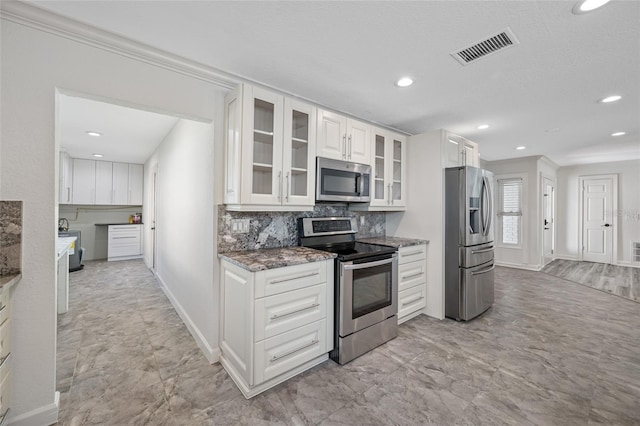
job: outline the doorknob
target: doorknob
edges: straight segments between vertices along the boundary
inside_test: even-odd
[[[601,226],[605,227],[610,227],[611,225],[607,223],[606,222],[605,224]]]

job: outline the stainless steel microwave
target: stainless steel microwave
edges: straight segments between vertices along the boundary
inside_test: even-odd
[[[362,164],[319,157],[317,157],[316,180],[316,201],[370,202],[370,190],[371,166]]]

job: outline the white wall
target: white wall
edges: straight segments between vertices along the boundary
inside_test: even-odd
[[[630,241],[640,241],[640,159],[627,161],[603,163],[563,167],[558,170],[557,205],[557,257],[572,259],[579,259],[580,255],[579,244],[580,225],[579,220],[579,206],[580,200],[579,177],[584,176],[614,174],[618,174],[618,205],[615,209],[618,217],[618,229],[613,230],[617,233],[618,243],[617,249],[618,257],[613,262],[624,265],[631,265]]]
[[[518,159],[496,161],[486,163],[487,169],[493,172],[496,183],[494,197],[498,196],[497,180],[501,178],[523,177],[523,213],[521,218],[522,228],[522,244],[518,247],[512,247],[502,246],[496,241],[495,259],[497,264],[520,267],[528,269],[540,269],[541,263],[539,247],[538,226],[539,182],[537,178],[538,174],[538,157],[527,157]],[[496,228],[496,239],[498,233]]]
[[[59,218],[64,218],[68,219],[69,225],[69,229],[81,231],[81,244],[84,249],[83,260],[107,259],[108,255],[107,251],[108,245],[108,227],[104,226],[95,226],[96,223],[127,223],[130,215],[142,212],[142,206],[104,206],[88,205],[84,206],[76,205],[60,205],[59,210]]]
[[[157,112],[168,111],[212,121],[219,120],[225,91],[201,76],[197,78],[165,67],[132,59],[115,51],[103,49],[33,28],[36,24],[22,25],[19,18],[3,14],[1,30],[1,147],[0,198],[24,200],[23,263],[23,279],[15,288],[12,318],[13,387],[12,420],[20,424],[47,424],[56,421],[57,409],[55,397],[56,305],[55,240],[57,232],[58,162],[59,142],[55,138],[56,90],[89,94],[99,99],[117,99],[123,104],[135,107],[143,106]],[[3,2],[2,9],[28,6]],[[217,126],[215,140],[222,141],[222,126]]]
[[[152,170],[157,166],[157,196],[155,233],[157,242],[156,274],[183,320],[210,361],[218,361],[218,312],[217,293],[214,289],[214,266],[217,262],[215,251],[214,191],[215,177],[213,125],[183,119],[178,121],[145,165],[145,206],[152,207]],[[151,232],[151,220],[146,220],[145,225],[145,259],[148,266],[152,266],[153,252]],[[143,217],[150,219],[152,215],[150,209],[145,209]]]
[[[428,315],[438,318],[444,318],[444,291],[443,258],[444,227],[443,216],[444,205],[442,157],[439,131],[409,137],[407,143],[407,210],[403,212],[386,213],[386,229],[387,235],[402,237],[416,238],[429,240],[427,259],[427,307],[425,311]]]

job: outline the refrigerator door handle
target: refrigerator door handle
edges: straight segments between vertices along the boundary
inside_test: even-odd
[[[482,200],[481,204],[482,214],[482,225],[483,229],[482,233],[485,237],[488,235],[491,222],[491,200],[488,180],[485,176],[482,179]]]
[[[486,269],[479,271],[477,271],[471,272],[471,275],[479,275],[487,273],[495,269],[495,265],[492,265],[492,266]]]

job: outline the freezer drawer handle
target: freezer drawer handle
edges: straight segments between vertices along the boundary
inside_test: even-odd
[[[484,249],[474,250],[471,251],[472,254],[483,253],[490,252],[494,251],[494,247],[492,246]]]
[[[475,272],[471,272],[471,275],[478,275],[482,274],[487,273],[495,269],[495,265],[492,265],[492,266],[486,269],[479,271]]]
[[[300,347],[286,352],[279,355],[275,355],[271,357],[270,362],[274,362],[280,359],[293,354],[307,348],[316,344],[320,341],[316,338],[309,343],[308,343]]]
[[[280,283],[294,280],[313,276],[318,275],[319,275],[319,272],[315,271],[317,272],[313,272],[309,273],[286,278],[269,281],[269,284],[276,284]]]
[[[312,304],[312,305],[295,310],[282,314],[275,314],[270,317],[271,320],[274,320],[283,317],[287,316],[304,311],[318,307],[321,304],[317,303]]]

